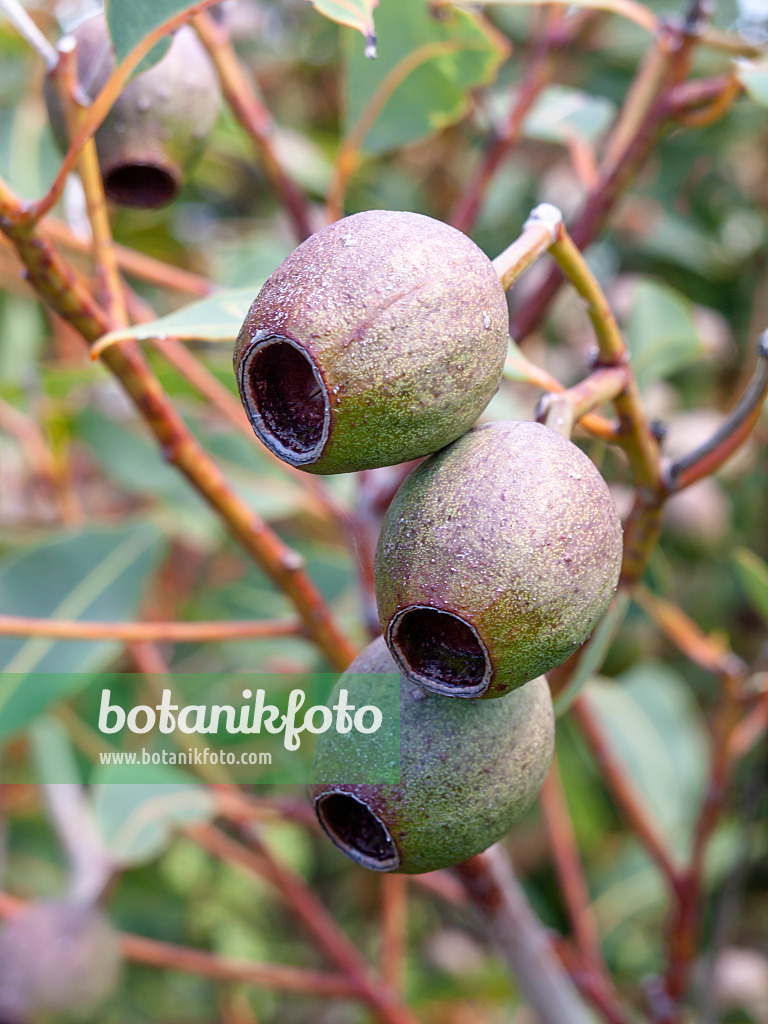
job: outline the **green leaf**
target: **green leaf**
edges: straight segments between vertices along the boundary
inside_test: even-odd
[[[118,862],[127,865],[144,863],[158,856],[169,844],[175,831],[186,826],[208,822],[216,814],[213,796],[204,788],[193,783],[192,777],[169,767],[147,766],[146,775],[153,781],[144,783],[134,781],[142,775],[141,766],[130,766],[131,783],[124,783],[126,769],[122,766],[112,765],[99,770],[93,781],[94,812],[105,846]]]
[[[105,7],[109,32],[115,49],[117,63],[122,62],[134,48],[154,30],[174,15],[193,6],[188,0],[106,0]],[[170,40],[165,40],[155,47],[141,65],[141,71],[162,59],[170,44]]]
[[[627,334],[634,369],[641,387],[646,386],[661,378],[666,378],[701,359],[705,353],[693,317],[691,305],[682,295],[665,285],[650,279],[640,279],[635,286],[633,307],[629,319]]]
[[[29,730],[29,737],[32,754],[36,768],[36,775],[39,782],[71,783],[80,784],[82,780],[73,747],[66,729],[56,718],[44,715],[36,720]]]
[[[620,591],[615,597],[604,617],[598,624],[586,645],[575,672],[565,688],[558,695],[555,700],[555,711],[558,716],[564,714],[592,675],[600,671],[609,650],[628,612],[630,599],[626,591]]]
[[[0,563],[0,614],[14,614],[38,618],[89,619],[112,622],[135,618],[150,576],[163,550],[161,535],[155,527],[143,524],[115,530],[93,527],[36,545]],[[0,670],[6,673],[48,672],[61,673],[88,673],[102,669],[120,648],[114,643],[57,641],[52,639],[0,637]],[[4,717],[14,711],[17,722],[28,720],[50,702],[30,684],[10,694],[0,694],[0,711]],[[22,715],[23,707],[30,713]]]
[[[685,680],[669,667],[656,662],[644,662],[623,673],[616,681],[592,680],[584,689],[610,738],[611,744],[628,775],[642,792],[661,827],[677,843],[686,842],[697,816],[707,779],[708,747],[706,727]]]
[[[608,99],[554,84],[545,90],[534,105],[524,123],[524,132],[527,137],[547,142],[562,143],[575,136],[591,143],[600,138],[614,119],[616,105]]]
[[[362,33],[365,39],[365,55],[368,59],[377,57],[376,34],[374,24],[373,9],[378,6],[379,0],[310,0],[317,11],[339,24],[351,27]]]
[[[768,565],[754,553],[748,549],[740,548],[734,554],[734,559],[740,584],[750,603],[755,610],[768,625]]]
[[[759,105],[768,107],[768,61],[764,60],[759,62],[741,61],[736,64],[736,74],[748,95]]]
[[[218,291],[210,297],[193,303],[173,313],[149,322],[113,331],[103,336],[91,350],[94,357],[116,342],[130,338],[141,340],[172,337],[183,340],[195,340],[213,342],[232,342],[236,339],[248,310],[261,288],[263,281],[246,287]]]
[[[461,10],[447,9],[438,20],[430,14],[427,4],[410,0],[387,0],[377,15],[379,34],[379,56],[375,62],[365,60],[358,46],[347,45],[345,93],[345,131],[360,135],[358,141],[366,152],[380,154],[430,136],[461,119],[470,107],[470,90],[493,82],[509,52],[507,41],[484,18]]]

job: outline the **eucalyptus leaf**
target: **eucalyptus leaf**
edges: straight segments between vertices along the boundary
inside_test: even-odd
[[[685,681],[669,666],[648,661],[636,665],[620,675],[616,681],[594,679],[587,684],[585,692],[610,739],[611,745],[627,773],[643,794],[661,828],[680,846],[688,841],[706,786],[708,758],[707,728]]]
[[[358,30],[365,37],[365,56],[369,58],[377,57],[376,36],[373,12],[378,5],[379,0],[310,0],[316,10],[330,19],[338,23]]]
[[[263,281],[253,285],[219,291],[208,298],[197,301],[173,313],[155,320],[116,330],[102,336],[92,350],[94,357],[116,342],[131,338],[139,341],[152,339],[172,337],[183,340],[195,340],[213,342],[232,342],[236,339],[246,315],[262,285]]]
[[[706,354],[694,320],[691,303],[678,292],[657,281],[641,278],[635,285],[632,309],[627,327],[628,341],[634,369],[641,388],[669,376],[701,359]]]
[[[93,528],[56,537],[33,546],[0,562],[0,614],[24,615],[36,618],[91,619],[112,622],[135,618],[152,573],[165,547],[160,532],[153,526],[142,524],[115,529]],[[58,641],[53,639],[4,637],[0,639],[0,733],[17,731],[74,688],[80,689],[88,683],[88,674],[102,670],[121,648],[113,642]],[[35,684],[35,673],[52,673],[44,687]]]
[[[379,52],[377,61],[367,61],[354,41],[347,37],[345,96],[345,130],[361,135],[362,150],[374,154],[381,154],[430,136],[461,119],[469,111],[471,90],[493,82],[509,52],[508,42],[480,15],[448,7],[439,18],[431,16],[427,3],[414,3],[410,0],[387,0],[378,12]]]
[[[132,865],[148,862],[162,853],[177,830],[186,826],[208,822],[215,814],[214,796],[203,787],[195,784],[193,777],[169,767],[148,766],[144,774],[149,781],[141,782],[142,766],[132,765],[129,770],[117,764],[99,769],[92,780],[94,813],[102,837],[109,852],[123,865]],[[132,781],[126,783],[127,771]]]
[[[750,603],[755,610],[768,625],[768,564],[750,550],[742,548],[734,552],[734,560],[740,584]]]

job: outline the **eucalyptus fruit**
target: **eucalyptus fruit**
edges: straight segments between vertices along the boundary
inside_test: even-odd
[[[617,586],[622,556],[622,530],[609,490],[594,464],[570,441],[541,424],[526,422],[498,422],[479,426],[417,467],[400,487],[387,512],[379,540],[375,566],[377,606],[387,645],[405,676],[430,691],[457,697],[498,697],[562,663],[587,638],[607,607]]]
[[[272,274],[251,307],[239,335],[233,360],[242,401],[255,431],[264,444],[287,463],[318,474],[348,472],[404,462],[438,450],[468,430],[498,389],[508,344],[508,316],[505,293],[490,261],[473,242],[456,229],[421,214],[369,210],[335,222],[304,241]]]
[[[324,780],[312,787],[313,802],[320,824],[335,845],[358,864],[374,870],[420,873],[450,866],[477,854],[502,838],[534,801],[548,770],[554,747],[554,720],[552,702],[545,678],[540,678],[498,702],[459,702],[426,693],[400,674],[381,637],[368,646],[341,677],[329,703],[335,703],[342,688],[348,690],[348,700],[355,705],[376,704],[377,695],[393,685],[390,673],[398,673],[400,692],[400,782],[386,784],[334,783],[353,776],[356,768],[373,761],[377,732],[357,740],[354,733],[325,732],[318,737],[313,764],[314,777]]]
[[[5,1024],[25,1024],[44,1015],[46,1020],[90,1017],[110,995],[118,983],[122,957],[119,937],[103,913],[94,907],[60,901],[31,903],[0,929],[0,1020]]]
[[[215,68],[193,29],[185,25],[176,32],[166,56],[150,69],[135,76],[124,89],[94,136],[106,195],[118,205],[137,208],[158,208],[174,200],[182,185],[186,172],[201,153],[217,118],[220,104],[220,88]],[[85,97],[93,101],[105,84],[115,65],[115,59],[103,12],[82,21],[70,34],[77,40],[76,54],[78,82]],[[46,81],[45,93],[54,134],[63,150],[68,147],[68,136],[60,99],[51,78]]]

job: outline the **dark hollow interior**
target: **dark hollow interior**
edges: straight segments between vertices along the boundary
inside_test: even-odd
[[[152,209],[161,207],[171,202],[177,194],[179,189],[177,179],[168,171],[153,164],[130,163],[117,167],[108,173],[104,181],[105,191],[109,199],[119,205],[127,207]]]
[[[315,376],[311,362],[305,354],[288,342],[274,341],[258,348],[251,357],[248,367],[251,394],[265,429],[284,449],[297,455],[304,455],[313,451],[322,440],[325,412],[324,393]]]
[[[393,640],[404,662],[413,674],[443,688],[469,688],[482,686],[486,669],[486,661],[483,648],[469,625],[453,614],[429,608],[415,608],[405,611],[396,624]]]
[[[386,866],[395,866],[398,860],[396,848],[378,819],[365,805],[355,797],[347,793],[331,793],[320,798],[317,803],[317,812],[324,826],[343,848],[357,853],[361,858]]]

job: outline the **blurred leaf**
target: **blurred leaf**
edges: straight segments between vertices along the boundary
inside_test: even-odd
[[[603,135],[615,116],[616,106],[609,99],[562,86],[551,86],[542,93],[524,122],[524,133],[527,137],[548,142],[564,142],[575,136],[589,142],[594,142]]]
[[[639,279],[635,285],[633,306],[629,320],[627,334],[634,369],[641,387],[667,377],[696,362],[704,356],[705,350],[699,337],[690,303],[682,295],[665,285],[649,279]]]
[[[89,528],[38,544],[0,562],[0,614],[24,615],[39,618],[90,619],[112,622],[135,618],[149,579],[162,553],[163,545],[159,531],[150,525],[140,524],[117,529]],[[120,648],[114,643],[73,642],[39,638],[7,638],[0,638],[0,666],[5,673],[46,672],[69,673],[97,671],[105,666]],[[29,719],[50,702],[33,684],[13,693],[0,696],[0,706],[5,716],[14,710],[19,719]],[[23,716],[21,701],[29,712]]]
[[[174,468],[164,461],[158,447],[148,437],[89,408],[77,416],[77,429],[99,461],[106,476],[127,492],[154,498],[171,509],[173,516],[162,521],[168,530],[204,545],[221,536],[220,521],[201,497]],[[293,514],[303,507],[307,499],[304,490],[277,465],[269,461],[255,442],[241,436],[227,433],[202,432],[193,419],[189,425],[203,445],[219,460],[232,488],[263,518],[271,520]]]
[[[760,558],[750,550],[742,548],[734,552],[734,559],[740,584],[755,611],[768,623],[768,565]]]
[[[672,669],[660,663],[644,662],[626,671],[614,682],[595,680],[588,683],[585,690],[609,737],[612,745],[627,774],[640,789],[663,830],[678,843],[685,841],[697,816],[707,777],[708,747],[705,725],[685,681]]]
[[[115,49],[117,63],[122,62],[135,47],[155,29],[174,15],[193,6],[188,0],[106,0],[105,7],[109,32]],[[165,39],[154,47],[141,63],[140,70],[145,70],[162,59],[170,45],[170,39]]]
[[[749,61],[741,61],[736,63],[736,73],[739,80],[750,97],[761,106],[768,107],[768,61],[753,62]]]
[[[243,320],[262,285],[263,281],[244,287],[219,291],[210,297],[193,303],[173,313],[150,322],[116,330],[101,337],[92,350],[94,356],[116,342],[130,338],[140,340],[173,337],[184,340],[197,340],[215,342],[234,342],[240,330]]]
[[[66,730],[58,719],[48,716],[42,716],[35,721],[29,731],[33,758],[35,762],[37,779],[41,782],[72,783],[81,783],[82,779],[78,767],[74,750]]]
[[[465,11],[448,9],[438,18],[431,16],[426,3],[414,3],[410,0],[387,0],[378,13],[379,55],[375,62],[367,61],[357,46],[347,46],[345,96],[345,134],[353,129],[361,134],[361,148],[367,152],[380,154],[430,136],[462,118],[470,107],[470,90],[493,82],[509,52],[508,42],[485,19]]]
[[[623,590],[617,593],[608,610],[593,632],[586,644],[581,658],[573,675],[566,686],[555,698],[555,709],[558,717],[565,713],[591,676],[600,671],[609,650],[626,616],[630,602],[629,594]]]
[[[0,335],[2,342],[0,349],[0,384],[8,384],[21,385],[30,379],[39,357],[39,352],[46,330],[41,305],[36,301],[9,293],[0,293]]]
[[[337,23],[357,29],[365,37],[365,57],[370,58],[375,58],[377,54],[373,10],[377,7],[379,0],[310,0],[316,10]]]
[[[146,862],[156,857],[166,848],[178,828],[210,821],[216,812],[213,795],[183,772],[151,765],[147,767],[147,776],[153,782],[137,783],[136,778],[141,776],[141,766],[124,767],[113,765],[99,770],[92,780],[95,816],[106,847],[119,862],[130,865]],[[126,784],[126,770],[134,781]]]

